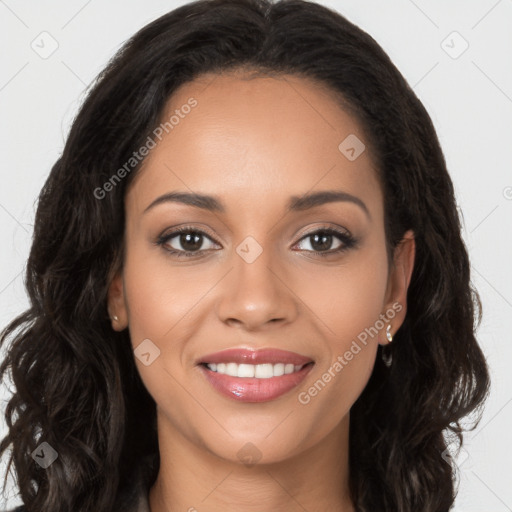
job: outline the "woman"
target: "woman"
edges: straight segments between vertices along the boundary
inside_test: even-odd
[[[16,390],[5,409],[8,433],[0,444],[1,454],[10,446],[21,498],[29,511],[296,511],[448,511],[454,502],[456,466],[446,455],[450,434],[462,443],[460,420],[483,405],[489,386],[488,368],[474,335],[481,314],[478,296],[471,286],[468,256],[461,235],[453,188],[431,119],[416,96],[375,40],[332,10],[300,0],[203,0],[180,7],[144,27],[120,51],[101,74],[75,120],[65,146],[40,195],[26,279],[31,308],[5,328],[1,342],[12,339],[0,373],[10,371]]]

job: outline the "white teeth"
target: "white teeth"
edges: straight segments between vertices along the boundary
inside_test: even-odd
[[[235,363],[228,363],[226,364],[225,373],[228,375],[236,377],[238,376],[238,365]]]
[[[284,375],[285,371],[285,365],[282,363],[278,363],[273,366],[273,375],[276,376],[280,376]]]
[[[275,377],[293,373],[299,371],[304,365],[298,365],[278,363],[276,364],[260,364],[256,365],[250,364],[239,364],[230,362],[231,363],[211,363],[207,364],[208,368],[213,371],[235,377],[250,378],[259,378],[263,379]]]
[[[271,364],[261,364],[259,365],[255,365],[255,377],[258,378],[264,379],[273,377],[273,365]]]
[[[293,373],[294,369],[294,365],[292,364],[286,364],[285,367],[284,372],[285,370],[285,374]]]
[[[239,364],[238,367],[237,375],[235,376],[242,377],[254,377],[255,375],[255,366],[250,364]]]

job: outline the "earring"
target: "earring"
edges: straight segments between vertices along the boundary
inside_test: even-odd
[[[113,315],[112,318],[113,320],[117,322],[119,319],[117,315]]]
[[[391,366],[392,362],[392,358],[391,347],[389,347],[389,345],[392,341],[393,337],[390,331],[391,327],[389,324],[386,329],[386,336],[389,342],[387,346],[381,347],[381,356],[382,360],[384,363],[388,368]]]

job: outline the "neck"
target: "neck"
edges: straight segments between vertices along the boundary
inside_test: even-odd
[[[160,452],[160,469],[156,480],[149,493],[150,512],[199,512],[203,510],[210,512],[242,511],[247,512],[272,512],[279,510],[298,512],[322,510],[322,512],[355,512],[350,498],[348,482],[348,450],[349,414],[316,445],[288,459],[274,463],[249,465],[221,458],[183,436],[159,412],[158,419],[158,429]]]

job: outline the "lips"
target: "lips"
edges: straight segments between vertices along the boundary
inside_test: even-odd
[[[275,349],[264,349],[256,351],[247,349],[229,349],[202,357],[197,363],[203,375],[212,387],[221,394],[235,400],[245,402],[263,402],[273,400],[285,394],[290,391],[301,383],[314,365],[314,361],[310,358],[292,352]]]

